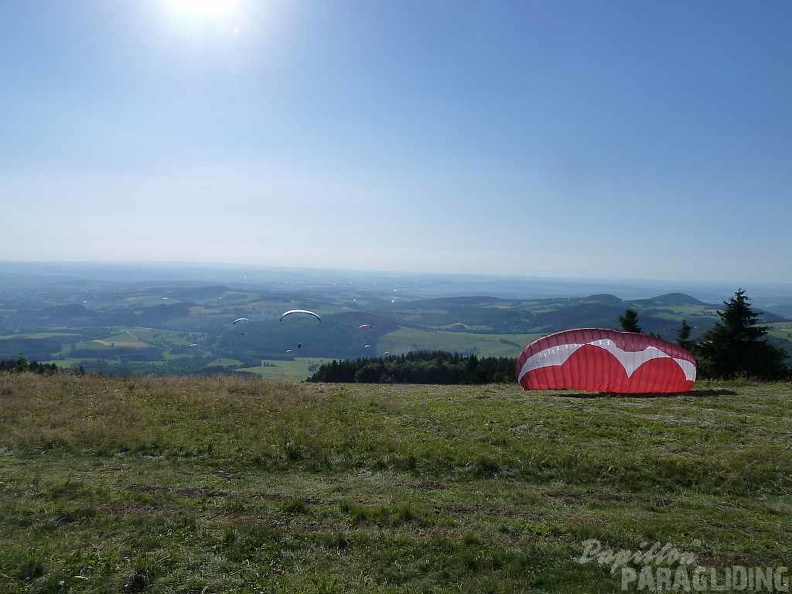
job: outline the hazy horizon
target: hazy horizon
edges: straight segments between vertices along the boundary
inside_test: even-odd
[[[196,285],[224,284],[232,286],[274,286],[290,290],[311,286],[322,289],[334,284],[341,286],[348,284],[385,293],[400,291],[399,297],[485,295],[509,298],[583,297],[599,293],[609,293],[625,299],[649,298],[668,293],[686,293],[698,299],[716,304],[731,297],[738,288],[745,289],[757,305],[792,302],[792,283],[634,278],[614,278],[508,275],[480,273],[434,273],[407,271],[296,267],[242,264],[238,263],[106,261],[16,261],[0,260],[0,275],[9,274],[30,278],[70,277],[77,281],[106,281],[114,283],[137,282],[177,286],[185,283]]]

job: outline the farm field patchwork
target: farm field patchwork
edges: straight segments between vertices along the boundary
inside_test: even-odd
[[[416,329],[412,328],[401,328],[382,336],[378,343],[378,356],[386,352],[395,353],[404,353],[419,350],[441,350],[476,354],[478,356],[494,356],[517,357],[525,346],[543,334],[483,334],[468,332],[458,332]]]

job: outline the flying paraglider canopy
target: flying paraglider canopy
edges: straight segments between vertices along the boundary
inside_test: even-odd
[[[359,329],[373,329],[373,325],[366,323],[359,325]]]
[[[239,317],[241,318],[238,318],[233,321],[233,325],[237,325],[239,323],[243,322],[250,321],[249,318],[243,317]]]
[[[281,315],[280,319],[281,323],[286,317],[298,314],[303,314],[312,316],[316,318],[321,323],[321,317],[316,313],[308,310],[298,309],[293,310],[289,310],[285,312]]]
[[[679,393],[691,391],[696,377],[696,361],[690,353],[680,346],[649,335],[611,330],[586,328],[563,331],[543,337],[527,345],[516,362],[517,381],[527,390],[567,388],[617,393]]]

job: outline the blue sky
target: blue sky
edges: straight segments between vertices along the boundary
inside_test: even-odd
[[[235,0],[227,11],[189,11],[176,0],[39,0],[4,3],[0,10],[0,196],[4,220],[0,237],[0,260],[110,260],[218,262],[404,271],[599,278],[792,282],[792,43],[792,3],[785,1],[521,1]]]

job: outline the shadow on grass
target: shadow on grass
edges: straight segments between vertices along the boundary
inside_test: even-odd
[[[698,397],[706,397],[729,396],[737,395],[736,391],[725,389],[702,389],[679,393],[621,393],[597,392],[566,393],[562,392],[553,394],[560,397],[589,399],[594,398],[655,398]]]

